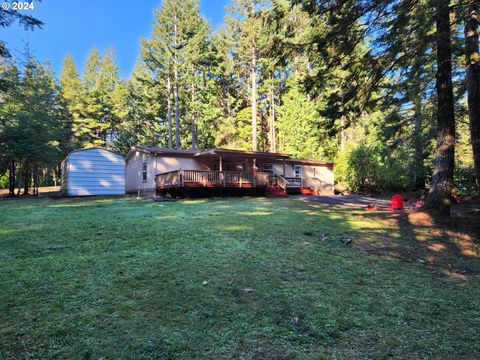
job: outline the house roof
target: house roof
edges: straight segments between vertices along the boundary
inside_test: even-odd
[[[229,149],[213,149],[201,151],[194,155],[195,157],[212,155],[221,156],[245,156],[261,158],[274,158],[278,159],[289,158],[288,154],[266,152],[252,151],[235,150]]]
[[[154,155],[158,154],[159,155],[167,155],[184,156],[191,157],[196,154],[199,150],[192,150],[180,149],[168,148],[152,147],[137,145],[133,145],[128,153],[127,152],[126,159],[128,160],[134,151],[138,151]]]
[[[146,152],[154,154],[173,154],[177,155],[179,154],[194,155],[199,152],[197,151],[199,150],[180,149],[168,148],[152,147],[148,147],[144,146],[135,145],[131,148],[134,148],[140,151]]]
[[[334,165],[334,163],[320,160],[314,160],[299,158],[289,158],[285,160],[287,161],[285,162],[291,163],[295,163],[309,165],[325,165],[329,166]]]
[[[134,145],[128,153],[126,157],[129,158],[130,154],[135,150],[154,155],[170,155],[186,157],[205,157],[214,156],[235,157],[246,156],[261,159],[281,159],[290,162],[309,165],[333,165],[333,163],[324,161],[295,158],[291,158],[289,154],[254,151],[250,151],[227,149],[210,149],[202,150],[180,149],[153,147]]]

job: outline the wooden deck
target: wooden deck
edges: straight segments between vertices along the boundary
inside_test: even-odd
[[[242,172],[228,171],[206,170],[194,170],[181,169],[156,175],[155,179],[157,195],[184,196],[233,196],[256,195],[268,195],[272,193],[272,190],[277,189],[276,192],[283,192],[283,194],[302,194],[308,190],[308,195],[314,192],[309,188],[305,188],[306,183],[303,178],[285,177],[281,175],[273,176],[268,172]]]
[[[270,174],[267,172],[241,172],[227,171],[205,170],[185,170],[182,169],[156,175],[155,180],[157,189],[181,188],[198,187],[223,187],[248,188],[267,187],[269,184]]]

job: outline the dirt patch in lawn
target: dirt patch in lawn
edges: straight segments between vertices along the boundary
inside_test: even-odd
[[[436,222],[426,213],[420,212],[402,213],[378,212],[355,212],[359,218],[368,219],[378,224],[373,228],[365,228],[353,244],[360,252],[397,259],[430,267],[435,271],[458,280],[468,280],[470,276],[480,277],[480,217],[476,211],[472,211],[472,204],[458,204],[453,210],[451,220],[441,223]]]
[[[39,193],[40,197],[43,197],[56,196],[60,195],[60,186],[50,186],[48,187],[40,187],[39,189]],[[11,200],[12,199],[20,199],[31,198],[35,196],[33,194],[29,194],[25,195],[23,191],[23,189],[21,189],[20,196],[16,197],[9,197],[8,194],[8,189],[0,189],[0,200],[5,199]],[[15,189],[15,194],[17,194],[18,189]]]
[[[354,237],[353,246],[361,253],[379,256],[428,267],[434,271],[457,280],[467,280],[473,276],[480,278],[480,198],[458,199],[452,208],[452,215],[450,219],[439,222],[426,213],[413,210],[415,197],[405,202],[405,211],[392,213],[388,211],[388,200],[356,195],[347,196],[321,196],[308,198],[314,203],[321,203],[328,206],[337,207],[349,212],[359,223],[366,223],[370,225],[360,227]]]

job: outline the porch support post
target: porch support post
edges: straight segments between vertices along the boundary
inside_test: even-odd
[[[254,158],[253,161],[253,186],[256,187],[256,179],[257,175],[256,162],[256,158]]]
[[[219,180],[222,181],[224,188],[226,185],[225,178],[225,174],[223,172],[223,161],[222,156],[219,156],[219,172],[220,170],[219,176]]]
[[[283,177],[285,177],[286,173],[286,161],[284,157],[283,162]]]

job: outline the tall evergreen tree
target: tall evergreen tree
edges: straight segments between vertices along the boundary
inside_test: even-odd
[[[15,62],[10,61],[5,65],[3,79],[8,86],[4,87],[0,101],[1,105],[0,110],[0,160],[4,170],[9,172],[9,196],[15,196],[15,191],[17,160],[21,158],[23,154],[23,150],[21,144],[22,135],[21,128],[17,115],[22,110],[22,104],[20,100],[21,87],[20,86],[20,76],[19,71]]]
[[[432,178],[432,184],[428,195],[423,208],[449,217],[453,190],[455,135],[455,121],[453,87],[452,78],[452,51],[450,21],[450,0],[437,0],[435,9],[436,27],[436,52],[437,66],[436,87],[438,100],[437,113],[437,145],[435,165],[435,169]]]
[[[94,47],[90,52],[85,63],[85,69],[82,78],[81,115],[76,118],[74,123],[73,130],[75,136],[81,147],[91,144],[98,145],[104,145],[104,140],[99,135],[107,129],[99,123],[99,114],[101,111],[101,106],[98,91],[98,81],[101,63],[101,58],[98,50]]]
[[[97,49],[92,49],[87,58],[85,65],[85,71],[82,78],[82,91],[81,102],[79,106],[79,111],[80,115],[74,119],[74,135],[82,146],[89,145],[110,145],[115,137],[119,126],[122,120],[122,97],[125,93],[125,86],[119,78],[117,65],[112,51],[105,52],[102,57]]]
[[[156,79],[164,79],[167,93],[165,97],[167,111],[166,116],[170,134],[172,133],[171,126],[171,113],[173,108],[175,123],[175,148],[181,148],[181,117],[186,115],[186,111],[181,109],[182,96],[188,91],[190,103],[195,96],[195,85],[192,81],[188,82],[188,78],[195,78],[196,69],[202,56],[203,45],[209,32],[206,22],[200,15],[198,0],[164,0],[161,7],[155,13],[155,19],[152,37],[142,43],[142,55],[146,64],[152,72],[152,77]],[[191,123],[195,118],[194,110],[190,115],[194,118],[190,120],[191,128],[194,132],[195,126]],[[173,142],[169,135],[169,146]],[[173,107],[171,102],[173,97]]]
[[[64,147],[68,149],[69,146],[73,145],[73,125],[80,117],[82,93],[82,86],[77,69],[72,56],[68,53],[64,59],[63,65],[60,73],[59,80],[60,89],[59,93],[62,103],[64,111],[63,115],[68,121],[71,134],[69,144]]]
[[[126,85],[126,92],[124,99],[125,120],[118,132],[114,142],[114,148],[121,152],[127,152],[132,145],[139,145],[152,146],[156,145],[165,146],[168,144],[167,136],[171,139],[166,133],[166,129],[165,118],[160,117],[165,110],[164,102],[162,101],[165,94],[163,90],[163,84],[159,84],[156,80],[151,77],[152,74],[143,62],[138,62],[134,69],[131,77]]]
[[[473,149],[474,167],[476,178],[478,192],[480,193],[480,63],[479,40],[480,5],[477,3],[471,3],[466,7],[465,14],[465,46],[466,68],[466,83],[468,103],[468,110],[472,149]]]
[[[11,9],[6,10],[2,9],[0,12],[0,27],[5,28],[9,27],[15,23],[17,23],[21,26],[26,30],[33,30],[37,28],[41,28],[45,25],[42,21],[31,15],[23,12]],[[5,42],[0,40],[0,58],[4,59],[10,57],[11,55],[9,51]],[[0,91],[7,91],[8,82],[4,81],[2,76],[3,70],[3,63],[0,67]]]
[[[241,77],[243,77],[249,84],[251,112],[251,149],[255,152],[258,148],[258,133],[257,135],[258,111],[257,105],[258,97],[258,78],[261,62],[267,42],[263,35],[266,29],[266,9],[268,5],[268,1],[258,0],[233,0],[226,19],[227,23],[227,27],[226,31],[234,62],[239,65],[236,69]]]
[[[435,24],[429,10],[423,7],[417,7],[412,9],[408,18],[408,27],[417,30],[413,32],[402,33],[394,41],[402,43],[408,43],[408,52],[413,55],[407,58],[397,67],[396,74],[384,85],[387,89],[387,95],[383,104],[383,108],[387,116],[383,133],[387,138],[395,140],[390,144],[392,149],[401,146],[406,146],[411,154],[411,161],[409,174],[412,179],[412,189],[417,190],[424,190],[426,185],[426,175],[425,154],[431,135],[430,119],[433,115],[431,110],[434,105],[435,59],[430,55],[435,51],[434,32]]]
[[[27,55],[24,66],[20,72],[12,65],[9,76],[11,85],[3,100],[0,110],[0,144],[9,161],[10,179],[9,193],[13,195],[15,180],[19,187],[23,183],[24,193],[28,194],[33,179],[36,188],[38,184],[38,172],[40,167],[54,165],[59,161],[61,153],[60,145],[64,134],[65,126],[64,121],[59,112],[58,90],[54,80],[53,73],[48,65],[43,65],[37,62],[31,55]]]
[[[318,112],[315,105],[306,94],[301,92],[297,83],[293,85],[283,98],[283,103],[278,109],[279,115],[278,124],[279,147],[281,152],[291,154],[296,157],[300,157],[314,159],[319,157],[320,148],[318,131],[315,126],[318,122]]]

